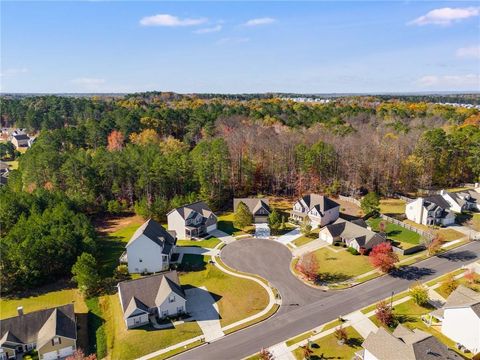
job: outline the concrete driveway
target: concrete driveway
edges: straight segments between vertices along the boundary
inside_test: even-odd
[[[289,249],[285,246],[275,241],[259,239],[242,239],[230,244],[223,249],[221,253],[221,257],[225,264],[235,269],[245,272],[260,275],[269,281],[272,285],[278,289],[282,298],[282,307],[280,312],[287,312],[298,307],[326,297],[331,294],[304,284],[291,273],[290,268],[290,263],[292,259],[292,255]]]
[[[285,245],[292,242],[293,241],[302,236],[302,235],[299,228],[296,228],[277,238],[276,241]]]
[[[268,239],[270,236],[270,229],[268,224],[266,223],[256,223],[255,226],[255,233],[254,237],[260,239]]]

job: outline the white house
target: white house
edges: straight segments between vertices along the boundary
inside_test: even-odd
[[[296,202],[293,206],[293,210],[291,213],[291,218],[295,221],[303,222],[307,218],[310,220],[312,227],[321,227],[334,222],[339,218],[339,213],[340,205],[327,197],[316,194],[311,194],[303,197]]]
[[[450,210],[450,206],[446,200],[440,195],[435,195],[427,198],[418,198],[412,202],[408,203],[406,206],[406,217],[410,220],[422,225],[440,225],[447,226],[453,224],[455,221],[455,214]]]
[[[461,213],[462,211],[471,210],[477,210],[478,208],[477,199],[471,195],[469,191],[453,192],[448,192],[444,190],[440,190],[440,195],[447,201],[450,206],[450,210],[451,210],[457,213]]]
[[[236,212],[239,204],[244,203],[252,214],[253,216],[254,223],[264,223],[268,222],[268,217],[270,213],[269,200],[265,198],[234,198],[234,212]]]
[[[186,296],[179,282],[177,271],[170,271],[133,280],[124,281],[118,284],[118,292],[125,323],[128,329],[148,324],[151,316],[162,318],[175,316],[186,312]]]
[[[168,231],[154,220],[150,219],[141,226],[133,235],[126,246],[126,252],[120,257],[120,262],[128,264],[128,269],[129,273],[153,273],[168,270],[170,265],[170,259],[176,243],[176,237],[174,232]]]
[[[452,350],[442,343],[432,335],[417,329],[411,330],[399,324],[394,332],[390,333],[382,327],[379,327],[376,332],[372,332],[367,336],[362,345],[363,349],[355,354],[357,359],[366,360],[437,360],[441,359],[448,360],[461,360],[462,358]]]
[[[319,233],[319,238],[331,244],[338,243],[343,243],[352,248],[358,251],[362,249],[369,250],[375,246],[386,241],[386,237],[372,231],[363,226],[363,221],[359,222],[353,221],[352,222],[339,218],[332,224],[330,224],[321,229]]]
[[[454,291],[449,296],[443,308],[442,333],[457,343],[462,345],[474,354],[480,353],[480,293],[474,291],[461,285]]]
[[[210,209],[206,203],[202,201],[193,203],[174,209],[167,214],[168,225],[168,229],[176,232],[177,238],[182,239],[202,238],[203,237],[208,236],[209,233],[217,228],[217,217]]]

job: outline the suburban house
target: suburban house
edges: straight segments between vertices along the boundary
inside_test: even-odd
[[[177,271],[170,271],[133,280],[122,281],[118,285],[118,292],[125,323],[128,329],[148,324],[150,320],[155,321],[156,318],[163,318],[175,316],[186,312],[186,296],[179,282]]]
[[[153,273],[168,270],[170,265],[170,259],[176,243],[176,237],[175,232],[167,230],[154,220],[150,219],[137,229],[129,241],[126,246],[126,250],[120,258],[120,263],[127,263],[129,273]]]
[[[447,299],[446,303],[442,308],[431,313],[431,315],[441,321],[441,329],[442,333],[457,343],[463,346],[474,354],[480,353],[480,293],[461,285],[457,289],[453,291]]]
[[[236,212],[238,207],[240,203],[244,203],[252,214],[253,215],[254,223],[264,223],[268,222],[268,217],[270,213],[269,200],[265,198],[234,198],[234,212]]]
[[[471,210],[478,210],[477,198],[471,196],[470,192],[465,191],[457,192],[448,192],[444,190],[440,190],[440,195],[447,201],[450,206],[450,210],[451,210],[457,213],[461,213],[462,211]]]
[[[435,195],[424,198],[420,197],[406,205],[406,217],[410,220],[422,225],[440,225],[447,226],[453,224],[455,221],[455,214],[450,209],[450,204],[440,195]]]
[[[31,145],[29,136],[23,133],[24,134],[13,134],[11,137],[11,141],[15,147],[16,149],[21,148],[25,148],[30,146]]]
[[[7,163],[0,161],[0,175],[2,175],[6,174],[10,171],[9,166]]]
[[[202,201],[198,201],[172,210],[167,215],[168,225],[168,229],[176,232],[177,238],[182,239],[196,239],[205,237],[209,235],[209,232],[215,230],[217,227],[217,217],[210,209],[206,203]]]
[[[303,197],[296,202],[293,206],[293,210],[291,213],[291,217],[294,221],[303,222],[307,218],[310,220],[312,227],[322,227],[336,221],[339,217],[339,213],[340,205],[327,197],[316,194],[311,194]]]
[[[476,211],[480,211],[480,183],[475,183],[475,185],[474,189],[470,189],[465,191],[470,195],[471,198],[475,200],[474,204],[476,205],[472,206],[472,210]]]
[[[385,236],[370,230],[363,226],[364,222],[349,221],[339,218],[332,224],[326,226],[319,231],[319,238],[331,244],[338,243],[346,244],[348,246],[358,251],[365,250],[370,250],[375,246],[386,241]]]
[[[77,329],[73,303],[57,307],[51,308],[28,313],[23,313],[23,307],[19,307],[17,316],[0,320],[0,360],[22,358],[22,354],[34,349],[38,352],[38,359],[45,360],[62,359],[72,354],[76,349]]]
[[[371,332],[364,341],[362,345],[363,350],[356,353],[356,358],[364,360],[437,360],[441,359],[446,360],[459,360],[463,358],[459,355],[442,343],[432,335],[417,329],[411,330],[402,325],[398,325],[394,332],[390,333],[382,327],[379,327],[376,332]]]

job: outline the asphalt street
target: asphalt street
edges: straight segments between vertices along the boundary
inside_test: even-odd
[[[393,293],[404,291],[416,281],[424,282],[452,271],[479,258],[480,254],[480,241],[473,242],[438,256],[416,263],[405,271],[391,275],[386,275],[346,290],[335,290],[326,292],[310,288],[299,281],[290,273],[288,249],[273,241],[248,239],[237,241],[223,248],[222,257],[227,264],[240,270],[255,273],[264,277],[280,290],[282,297],[283,305],[277,314],[265,321],[253,326],[226,336],[224,338],[183,353],[173,358],[185,360],[222,360],[241,359],[258,351],[262,348],[266,348],[361,308],[388,297]]]

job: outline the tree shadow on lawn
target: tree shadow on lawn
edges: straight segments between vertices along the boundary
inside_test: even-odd
[[[390,237],[397,235],[399,235],[403,232],[400,230],[392,230],[388,232],[387,231],[387,236]]]
[[[414,266],[402,266],[398,268],[391,271],[389,275],[395,278],[410,280],[418,280],[426,276],[434,274],[435,270],[427,268],[421,268]]]
[[[125,250],[126,243],[119,237],[106,236],[99,238],[98,243],[98,259],[100,267],[100,274],[104,277],[112,276],[114,269],[120,264],[119,259],[121,255]]]
[[[352,276],[343,273],[321,272],[323,273],[319,273],[315,282],[316,284],[321,285],[334,283],[346,281],[352,278]]]
[[[197,271],[201,271],[206,270],[207,262],[206,263],[204,255],[185,254],[184,253],[181,264],[177,264],[177,270],[183,272]]]
[[[437,255],[438,258],[446,259],[450,261],[456,262],[461,261],[466,261],[473,260],[477,258],[477,256],[474,252],[466,250],[462,251],[456,251],[443,254]]]
[[[229,234],[234,234],[232,233],[243,231],[240,229],[235,227],[233,221],[225,220],[219,220],[217,224],[218,231],[219,230],[220,230]]]
[[[75,284],[69,278],[63,278],[50,283],[33,288],[24,290],[16,291],[7,294],[2,292],[1,297],[6,300],[16,300],[24,298],[41,296],[47,294],[51,292],[74,289],[76,288]]]

